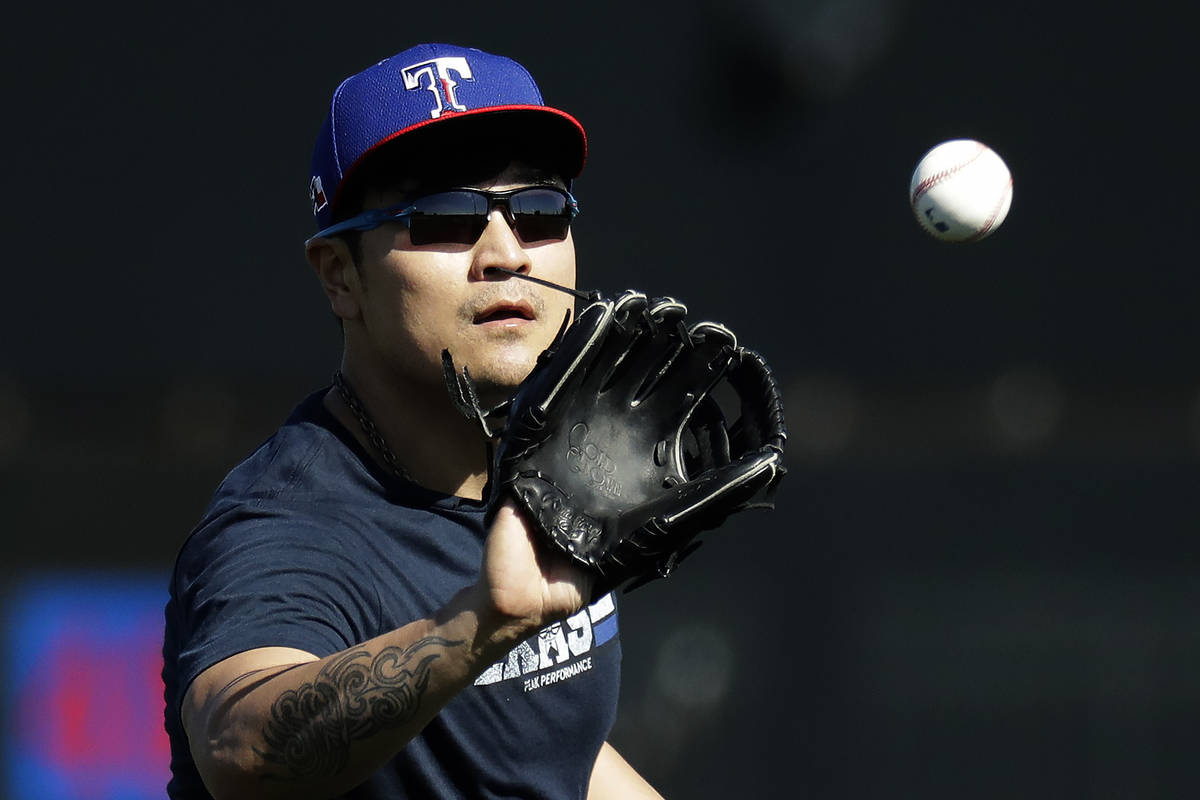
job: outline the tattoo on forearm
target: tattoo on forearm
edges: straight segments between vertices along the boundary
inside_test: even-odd
[[[281,767],[284,773],[273,777],[299,779],[336,774],[346,767],[352,742],[404,724],[417,713],[431,676],[431,664],[442,656],[441,649],[459,645],[463,642],[431,636],[422,639],[405,648],[387,647],[373,655],[366,647],[352,648],[324,666],[313,681],[282,693],[272,705],[270,716],[263,733],[266,749],[256,751],[264,759]]]

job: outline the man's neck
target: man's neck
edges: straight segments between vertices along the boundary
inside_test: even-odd
[[[343,364],[346,379],[389,449],[395,454],[399,466],[415,483],[432,490],[477,500],[481,499],[487,476],[487,450],[486,441],[477,425],[461,416],[453,406],[445,389],[436,397],[425,386],[409,391],[376,378],[366,371]],[[371,442],[359,421],[337,389],[333,388],[325,395],[324,404],[383,468],[391,469],[380,449]]]

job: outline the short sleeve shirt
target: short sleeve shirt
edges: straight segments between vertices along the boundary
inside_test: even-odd
[[[322,658],[432,614],[478,577],[485,531],[483,504],[430,491],[384,473],[324,406],[319,391],[305,400],[278,431],[224,479],[196,529],[183,546],[171,580],[164,641],[165,724],[171,741],[172,778],[167,791],[172,798],[209,798],[193,763],[178,714],[187,686],[205,669],[236,653],[267,646],[298,648]],[[381,770],[345,796],[349,798],[583,798],[594,759],[614,722],[619,685],[620,652],[615,601],[610,594],[566,620],[547,627],[489,667]]]

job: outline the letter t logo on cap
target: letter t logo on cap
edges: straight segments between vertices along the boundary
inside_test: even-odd
[[[435,106],[430,113],[430,118],[437,119],[445,112],[464,111],[468,109],[458,101],[456,93],[457,82],[450,75],[456,73],[461,80],[474,80],[468,61],[463,57],[441,57],[404,67],[401,71],[406,91],[423,88],[431,92],[434,98]],[[422,86],[422,77],[428,78],[426,85]]]

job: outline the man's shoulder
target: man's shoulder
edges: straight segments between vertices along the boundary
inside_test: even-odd
[[[338,496],[344,494],[345,484],[355,482],[357,460],[347,443],[340,426],[322,403],[323,391],[318,391],[305,398],[291,413],[283,424],[225,476],[214,494],[212,506],[217,507],[239,502],[266,503],[281,498],[302,502],[307,497],[314,499],[321,495]]]
[[[291,413],[283,424],[242,461],[230,470],[217,487],[200,519],[189,537],[188,546],[194,549],[197,539],[213,539],[229,528],[266,530],[281,522],[284,528],[302,534],[306,527],[319,526],[328,529],[347,505],[362,505],[365,497],[371,494],[370,480],[357,457],[345,441],[337,423],[321,403],[322,392],[316,392],[303,400]]]
[[[420,549],[435,539],[440,548],[452,548],[461,540],[473,543],[481,539],[484,507],[429,491],[408,482],[392,481],[368,465],[370,460],[351,435],[321,403],[321,393],[315,393],[298,405],[286,422],[223,479],[198,522],[181,547],[179,561],[194,566],[231,554],[246,553],[248,547],[286,549],[303,546],[311,551],[353,553],[380,546]]]

